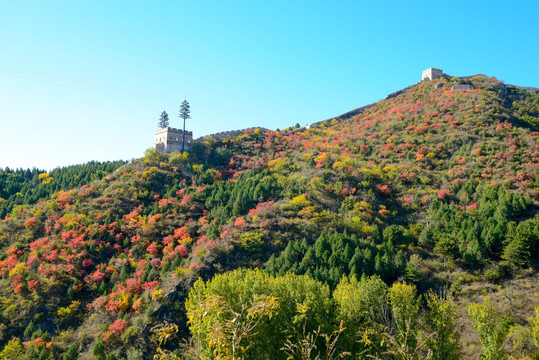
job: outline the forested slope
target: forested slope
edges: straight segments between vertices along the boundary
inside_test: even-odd
[[[423,82],[346,120],[326,122],[297,133],[248,131],[235,139],[197,141],[190,153],[165,155],[154,151],[97,182],[59,193],[31,207],[15,207],[0,224],[0,339],[4,357],[49,358],[151,358],[156,351],[176,350],[179,355],[181,338],[192,340],[182,351],[185,357],[229,355],[232,348],[237,349],[234,358],[287,358],[313,344],[312,354],[332,358],[350,351],[355,359],[366,355],[399,359],[446,353],[448,358],[473,358],[492,350],[503,355],[503,348],[514,356],[532,355],[536,351],[530,322],[537,302],[536,264],[539,239],[537,172],[539,153],[536,130],[538,108],[537,93],[507,86],[492,78],[450,79]],[[508,292],[519,280],[528,303]],[[244,337],[230,336],[236,323],[244,327]],[[499,302],[503,291],[511,302],[512,313]],[[469,83],[473,90],[450,90],[455,83]],[[196,283],[184,310],[187,295],[197,277],[208,281]],[[495,330],[491,337],[480,333],[484,328]],[[324,345],[324,333],[331,338],[332,347]],[[459,341],[458,334],[477,334]],[[157,339],[170,334],[166,345]]]
[[[106,175],[127,163],[125,161],[103,162],[92,161],[81,165],[75,165],[56,168],[49,173],[38,169],[27,170],[19,169],[13,170],[8,168],[0,169],[0,219],[4,218],[6,214],[10,213],[15,205],[32,205],[41,200],[49,199],[52,194],[61,190],[67,190],[100,180]]]

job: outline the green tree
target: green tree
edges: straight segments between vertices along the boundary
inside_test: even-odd
[[[455,240],[447,236],[443,236],[440,240],[439,239],[433,249],[434,253],[442,257],[443,261],[444,269],[446,266],[446,262],[447,258],[453,258],[458,252],[458,248],[456,244]]]
[[[182,146],[182,152],[184,151],[185,145],[185,123],[186,119],[190,119],[191,118],[190,113],[190,107],[189,103],[185,100],[181,104],[179,117],[183,119],[183,125]]]
[[[169,117],[166,111],[163,111],[160,116],[159,122],[158,125],[161,128],[165,128],[169,126]]]
[[[185,303],[191,331],[195,344],[202,354],[212,354],[215,350],[223,354],[230,354],[232,344],[250,348],[245,352],[241,351],[245,359],[286,359],[285,354],[279,351],[285,341],[286,336],[300,336],[305,325],[305,333],[311,333],[320,327],[322,333],[331,333],[330,320],[332,316],[330,292],[327,286],[306,276],[289,274],[284,276],[274,277],[262,271],[242,269],[218,275],[206,282],[199,280],[194,284]],[[250,331],[240,337],[237,326]],[[305,311],[298,312],[299,307]],[[318,345],[323,346],[322,339]],[[277,304],[276,308],[271,304]]]
[[[421,264],[422,260],[419,255],[415,254],[413,254],[410,258],[410,259],[406,266],[405,271],[405,278],[409,281],[416,283],[418,283],[421,279],[421,273],[419,269]]]
[[[506,323],[500,321],[501,315],[492,304],[489,297],[485,297],[482,304],[476,303],[470,304],[467,309],[469,315],[473,322],[474,326],[479,333],[483,349],[481,359],[486,360],[502,360],[507,358],[506,352],[503,346],[504,339],[508,331],[508,327]]]
[[[24,334],[25,339],[30,340],[32,336],[32,335],[37,329],[33,321],[30,321],[26,328],[25,329],[23,334]]]
[[[433,292],[429,292],[425,297],[427,302],[428,308],[426,315],[426,321],[429,325],[429,336],[426,343],[426,348],[432,351],[432,360],[456,360],[460,358],[460,347],[459,343],[460,335],[456,330],[456,321],[458,316],[456,304],[451,297],[443,299],[438,296]]]
[[[105,348],[104,344],[101,341],[97,340],[99,341],[95,344],[93,348],[92,353],[96,358],[97,360],[101,360],[105,359]]]
[[[390,345],[395,355],[400,356],[404,359],[417,359],[419,354],[418,352],[420,347],[418,336],[419,326],[419,312],[421,304],[421,295],[417,296],[417,291],[415,286],[404,283],[394,283],[389,289],[388,292],[391,308],[391,312],[393,317],[393,332],[394,336],[386,336]]]
[[[506,237],[506,245],[503,252],[502,257],[503,260],[510,265],[515,266],[524,266],[529,265],[532,258],[532,254],[531,250],[534,246],[536,235],[534,231],[534,223],[530,221],[519,224],[513,231],[509,231]]]
[[[535,317],[531,319],[532,331],[533,340],[537,349],[536,358],[539,358],[539,306],[535,306]]]
[[[20,339],[18,338],[14,338],[8,342],[4,347],[0,353],[0,360],[9,360],[13,359],[14,360],[23,359],[24,357],[25,350]]]
[[[67,352],[64,354],[63,359],[64,360],[74,360],[78,359],[79,355],[79,353],[76,345],[74,344],[72,344],[69,348]]]
[[[261,321],[266,317],[270,318],[275,315],[279,306],[278,299],[275,297],[264,295],[257,296],[250,303],[243,303],[239,311],[233,309],[224,297],[216,295],[209,295],[203,303],[199,304],[197,309],[199,313],[191,312],[192,318],[197,318],[212,317],[215,319],[209,328],[210,346],[215,347],[214,354],[219,358],[243,359],[249,348],[249,339],[256,335],[255,330]]]

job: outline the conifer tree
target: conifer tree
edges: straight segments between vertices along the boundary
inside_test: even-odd
[[[74,360],[78,359],[79,355],[79,353],[75,344],[72,344],[69,348],[67,352],[64,354],[63,359],[64,360]]]
[[[161,128],[165,128],[169,126],[169,118],[167,113],[165,112],[167,111],[163,111],[161,114],[158,125],[160,129]]]
[[[182,152],[184,151],[185,145],[185,120],[191,118],[190,113],[190,107],[189,103],[185,100],[184,100],[181,105],[180,109],[180,113],[179,117],[183,119],[183,126],[182,145]]]

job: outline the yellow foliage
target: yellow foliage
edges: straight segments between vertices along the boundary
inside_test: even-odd
[[[323,185],[322,179],[319,177],[313,177],[310,181],[310,186],[315,190],[321,190],[321,188]]]
[[[44,184],[47,184],[53,181],[55,179],[49,175],[51,174],[46,173],[42,173],[38,175],[38,179],[42,180],[43,185]]]
[[[310,201],[307,200],[305,194],[300,194],[302,195],[297,196],[290,200],[290,204],[295,205],[296,205],[299,207],[304,207],[309,206],[311,205]]]
[[[186,245],[192,243],[193,240],[192,239],[188,233],[183,239],[179,240],[179,244],[182,245]]]
[[[374,233],[374,227],[370,226],[366,223],[365,222],[361,229],[361,232],[365,234],[370,234]]]
[[[285,161],[283,158],[276,158],[278,159],[270,160],[268,163],[268,168],[277,171],[283,168]]]
[[[73,302],[69,305],[69,309],[72,311],[77,311],[80,307],[80,301],[71,301]]]
[[[158,301],[163,298],[163,290],[161,289],[156,289],[151,295],[152,300],[154,301]]]
[[[539,306],[535,307],[535,312],[536,316],[531,320],[532,325],[532,329],[533,339],[536,346],[537,347],[539,348]]]
[[[23,274],[26,272],[27,268],[26,269],[26,264],[23,262],[19,263],[9,272],[9,277],[11,278],[16,275]]]
[[[192,167],[194,172],[199,174],[202,173],[204,166],[203,164],[194,164]]]
[[[72,312],[69,308],[70,307],[59,307],[57,311],[57,316],[60,318],[67,318],[71,316]]]
[[[175,268],[174,271],[176,278],[181,278],[183,277],[185,273],[185,269],[183,267],[179,266]]]
[[[125,312],[129,307],[129,303],[130,297],[128,293],[122,292],[119,295],[117,302],[118,309]]]
[[[306,218],[311,217],[315,217],[320,215],[314,210],[316,210],[314,206],[307,206],[298,212],[298,216],[304,217]]]

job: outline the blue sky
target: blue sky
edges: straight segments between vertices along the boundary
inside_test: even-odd
[[[152,145],[158,119],[163,110],[167,111],[175,128],[183,126],[178,116],[180,104],[185,98],[191,103],[192,117],[185,126],[197,137],[215,132],[257,126],[273,129],[323,120],[381,99],[389,93],[419,81],[422,69],[435,66],[454,76],[483,73],[513,84],[539,87],[539,33],[537,29],[538,1],[454,1],[445,3],[428,1],[218,1],[4,1],[0,6],[0,167],[46,169],[95,160],[99,161],[138,158]]]

